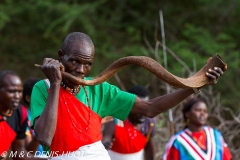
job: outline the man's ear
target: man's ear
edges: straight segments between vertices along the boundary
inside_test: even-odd
[[[58,54],[58,58],[60,62],[61,62],[64,55],[64,51],[63,53],[62,49],[59,49]]]

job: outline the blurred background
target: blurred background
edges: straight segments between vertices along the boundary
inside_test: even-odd
[[[42,1],[30,0],[21,1],[15,0],[0,0],[0,70],[9,69],[16,71],[22,77],[23,81],[30,77],[37,77],[44,78],[44,75],[39,68],[34,67],[35,63],[41,64],[45,57],[57,58],[57,52],[61,47],[64,37],[69,33],[75,31],[83,32],[89,35],[92,39],[95,45],[95,57],[94,62],[90,76],[96,76],[117,59],[127,56],[149,56],[157,61],[175,75],[186,78],[192,75],[197,71],[205,64],[209,57],[213,56],[217,53],[225,60],[228,65],[228,69],[215,87],[205,87],[202,91],[201,96],[207,99],[210,110],[210,118],[209,123],[221,131],[235,159],[239,159],[240,133],[240,114],[239,110],[240,102],[240,83],[239,79],[240,73],[240,38],[240,2],[237,0],[214,0],[210,1],[204,0],[193,0],[195,1],[181,0],[170,1],[164,0],[150,0],[146,1],[142,0],[69,0],[62,1],[54,0],[46,0]],[[107,81],[125,90],[136,84],[142,85],[149,89],[152,97],[174,91],[176,88],[169,87],[155,76],[139,66],[130,66],[123,69]],[[160,159],[166,142],[172,133],[168,118],[172,113],[173,119],[173,132],[179,131],[183,125],[182,118],[180,112],[182,103],[171,110],[158,116],[158,131],[155,137],[158,145],[158,153],[155,158]]]

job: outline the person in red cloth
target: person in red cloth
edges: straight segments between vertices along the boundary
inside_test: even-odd
[[[80,32],[73,32],[65,37],[62,47],[58,52],[58,60],[50,58],[45,58],[41,67],[42,70],[46,76],[48,80],[42,80],[36,83],[33,89],[31,99],[31,104],[32,124],[38,140],[42,145],[50,146],[51,157],[58,159],[65,159],[75,157],[75,159],[88,160],[94,159],[103,160],[110,160],[108,154],[101,142],[102,137],[101,132],[101,119],[106,116],[112,116],[122,120],[125,120],[130,112],[144,115],[150,117],[154,117],[158,114],[163,112],[176,105],[189,96],[194,93],[194,89],[179,89],[178,91],[146,101],[139,98],[132,94],[122,91],[117,87],[106,82],[93,86],[79,86],[71,80],[62,77],[61,71],[64,71],[77,77],[88,80],[92,77],[85,77],[91,69],[93,62],[95,49],[92,41],[88,35]],[[216,84],[218,79],[224,72],[220,67],[209,68],[205,75],[210,79],[209,85]]]
[[[232,156],[228,149],[226,144],[220,132],[219,131],[208,126],[205,126],[207,121],[208,115],[207,105],[204,100],[195,98],[188,100],[183,109],[183,114],[186,124],[185,128],[172,137],[170,139],[166,146],[165,151],[163,158],[165,160],[190,160],[194,159],[199,160],[231,160]]]
[[[33,156],[25,150],[25,140],[26,136],[25,134],[27,126],[27,121],[28,121],[26,108],[19,103],[22,97],[22,92],[23,88],[21,80],[19,76],[14,72],[10,70],[5,70],[0,72],[0,159],[1,159],[7,156],[7,153],[11,146],[12,151],[10,155],[9,153],[10,158],[15,159],[41,159],[39,158],[33,158]]]
[[[124,121],[124,122],[118,119],[115,119],[115,122],[110,122],[104,125],[103,136],[103,141],[102,139],[103,144],[108,151],[111,158],[111,160],[142,160],[144,159],[149,160],[153,160],[155,155],[155,143],[153,137],[155,133],[155,129],[156,119],[154,118],[149,118],[138,114],[130,113],[127,120]],[[140,98],[144,100],[149,100],[148,90],[141,86],[134,86],[128,90],[128,92],[136,95]]]

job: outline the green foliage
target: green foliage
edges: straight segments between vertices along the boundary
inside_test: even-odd
[[[57,58],[57,53],[65,36],[69,33],[75,31],[81,31],[87,33],[92,39],[95,45],[96,53],[93,68],[89,76],[95,76],[105,69],[106,67],[119,58],[132,55],[145,55],[156,58],[153,53],[155,48],[156,41],[155,30],[158,31],[157,37],[161,42],[161,37],[159,23],[159,10],[163,10],[166,41],[166,45],[181,59],[185,62],[192,71],[199,70],[206,62],[209,57],[219,53],[228,64],[228,70],[215,87],[214,85],[214,90],[222,93],[223,102],[229,107],[236,108],[239,104],[238,100],[240,83],[237,79],[239,72],[239,38],[240,34],[239,25],[240,5],[238,1],[234,0],[230,1],[218,0],[209,1],[205,0],[189,1],[164,1],[158,2],[152,1],[134,0],[130,1],[124,0],[119,1],[103,0],[97,0],[93,1],[85,0],[68,0],[64,1],[52,0],[37,1],[33,0],[22,1],[12,0],[4,0],[0,2],[0,52],[1,58],[0,69],[12,69],[18,72],[24,80],[29,77],[33,76],[44,77],[40,69],[34,67],[35,62],[41,64],[45,57],[50,57]],[[135,66],[131,66],[118,73],[124,85],[128,87],[136,83],[149,86],[153,95],[166,93],[159,86],[162,82],[145,70]],[[168,70],[174,74],[183,77],[187,77],[190,75],[177,60],[168,53]],[[158,52],[160,59],[160,63],[164,65],[162,48],[159,48]],[[152,49],[142,41],[144,36],[152,47]],[[114,78],[108,80],[112,83],[117,84]]]

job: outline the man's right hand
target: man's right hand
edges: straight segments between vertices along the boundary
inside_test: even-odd
[[[64,67],[61,62],[60,62],[57,60],[50,58],[45,58],[42,65],[41,64],[41,68],[44,73],[48,79],[49,79],[50,83],[58,83],[60,84],[62,80],[61,70],[62,71],[64,71]]]

